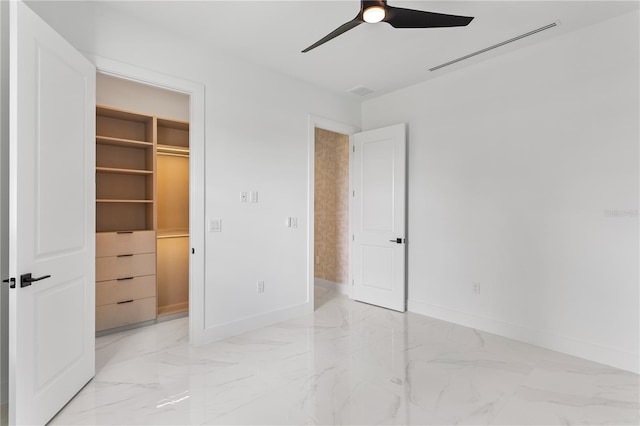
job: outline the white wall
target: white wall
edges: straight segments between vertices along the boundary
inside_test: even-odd
[[[409,131],[408,286],[409,310],[490,331],[637,372],[639,371],[639,274],[638,259],[639,129],[638,14],[633,13],[450,73],[418,85],[363,103],[362,123],[365,130],[406,121]],[[481,295],[471,293],[472,282],[481,283]]]
[[[308,115],[313,114],[341,122],[359,125],[360,115],[359,104],[322,91],[310,85],[212,51],[208,48],[173,38],[168,30],[148,28],[141,22],[107,12],[92,13],[93,2],[44,2],[28,4],[81,51],[204,84],[206,92],[206,217],[222,217],[222,233],[207,233],[206,240],[205,324],[211,336],[219,336],[257,326],[298,313],[311,311],[307,279],[307,215]],[[259,204],[240,203],[240,191],[259,191]],[[298,217],[298,229],[286,228],[284,219],[289,216]],[[256,291],[257,280],[265,280],[265,292],[259,295]],[[85,18],[79,19],[75,11],[89,8]]]
[[[9,116],[9,36],[9,2],[0,1],[0,8],[0,123],[0,236],[0,279],[5,279],[9,277],[8,258],[8,212],[9,208],[8,201],[8,162],[9,128],[8,124]],[[0,404],[7,404],[8,388],[8,293],[9,289],[7,284],[2,284],[0,288]]]
[[[189,121],[189,96],[184,94],[112,76],[98,73],[96,80],[96,104],[105,105],[162,117],[185,121]]]

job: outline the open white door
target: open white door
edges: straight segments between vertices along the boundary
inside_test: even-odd
[[[10,2],[10,269],[16,287],[10,289],[9,316],[9,424],[45,424],[93,377],[95,369],[95,283],[95,142],[95,68],[67,42],[21,2]],[[27,274],[32,274],[33,282],[29,282]]]
[[[352,230],[351,271],[353,283],[353,299],[402,312],[406,310],[405,264],[406,160],[406,147],[405,124],[358,133],[352,135],[352,185],[351,222]]]

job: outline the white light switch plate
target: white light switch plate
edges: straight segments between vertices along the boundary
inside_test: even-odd
[[[209,220],[208,225],[208,231],[211,232],[221,232],[221,229],[222,219],[218,218],[213,218]]]

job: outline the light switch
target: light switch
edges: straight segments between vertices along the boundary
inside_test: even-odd
[[[247,202],[248,200],[248,193],[245,191],[244,191],[240,193],[240,201],[243,202]]]
[[[298,224],[297,217],[292,217],[291,226],[293,228],[297,228],[298,226]]]
[[[257,203],[258,201],[258,192],[256,191],[252,191],[249,193],[250,197],[250,202],[253,203]]]
[[[208,225],[208,231],[211,232],[221,232],[221,227],[222,219],[218,218],[214,218],[209,220]]]

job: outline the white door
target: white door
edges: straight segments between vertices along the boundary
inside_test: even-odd
[[[352,236],[352,258],[351,269],[353,289],[352,297],[356,300],[403,312],[406,310],[405,259],[406,159],[406,147],[405,124],[358,133],[352,136],[352,172],[351,176],[352,188],[351,218]]]
[[[94,376],[95,316],[95,176],[95,68],[22,2],[10,2],[10,269],[16,287],[10,290],[9,315],[9,420],[11,424],[45,424]],[[41,280],[29,283],[26,274]]]

